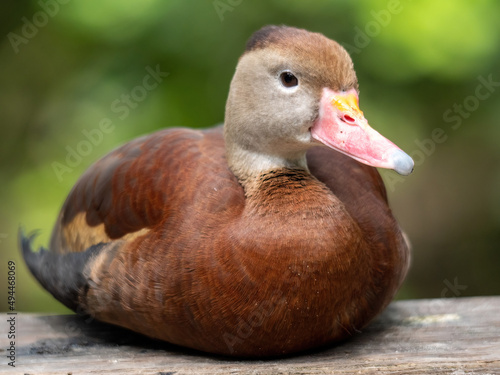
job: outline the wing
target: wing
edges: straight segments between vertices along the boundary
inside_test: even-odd
[[[179,129],[168,129],[134,140],[113,151],[94,164],[83,174],[70,193],[62,208],[54,229],[49,250],[32,251],[32,240],[35,235],[25,236],[22,229],[19,234],[19,243],[26,263],[31,272],[52,295],[71,309],[95,313],[95,309],[104,309],[105,313],[116,314],[124,308],[115,299],[115,285],[133,285],[124,292],[138,289],[149,290],[151,278],[143,277],[141,286],[127,267],[138,267],[135,271],[139,274],[147,273],[151,263],[139,260],[149,254],[148,259],[154,259],[159,246],[164,246],[163,257],[168,256],[169,241],[182,235],[189,239],[198,236],[196,225],[191,225],[190,218],[197,218],[187,207],[194,211],[212,212],[215,221],[226,208],[234,209],[244,205],[243,190],[227,167],[222,127],[202,131]],[[85,302],[90,289],[96,292],[100,298],[109,297],[108,305],[101,300],[90,307]],[[178,225],[186,222],[186,227],[179,229]],[[106,272],[113,264],[114,272]]]
[[[163,220],[169,211],[170,200],[178,188],[177,181],[182,181],[183,173],[199,160],[205,138],[210,138],[213,148],[212,152],[219,153],[224,152],[224,146],[220,128],[215,128],[211,133],[186,129],[167,129],[134,140],[113,151],[98,161],[85,172],[73,188],[63,206],[53,231],[50,246],[51,251],[60,253],[81,252],[94,245],[119,239],[130,241],[145,234]]]

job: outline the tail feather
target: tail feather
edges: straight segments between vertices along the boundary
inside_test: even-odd
[[[90,247],[86,251],[69,253],[64,254],[52,252],[42,248],[37,252],[33,252],[32,247],[32,243],[38,233],[34,232],[27,236],[21,228],[19,231],[19,243],[23,257],[30,271],[43,287],[47,290],[57,299],[69,308],[73,310],[77,310],[79,303],[79,297],[86,293],[88,286],[88,279],[85,275],[84,270],[87,264],[101,252],[105,244],[101,243]]]

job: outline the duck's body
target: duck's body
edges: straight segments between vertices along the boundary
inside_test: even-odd
[[[301,147],[303,135],[299,142],[285,140],[288,151],[267,157],[269,152],[249,150],[248,144],[256,132],[234,142],[239,125],[228,127],[227,121],[239,122],[228,108],[225,127],[201,131],[182,129],[164,130],[128,143],[97,162],[83,175],[67,199],[53,233],[49,252],[31,253],[28,238],[22,241],[25,259],[33,273],[48,290],[69,307],[87,313],[100,320],[123,326],[146,335],[208,352],[241,356],[267,356],[291,353],[343,339],[361,328],[389,303],[404,278],[408,264],[408,247],[388,206],[384,186],[376,170],[336,151],[323,147]],[[250,50],[259,44],[253,39]]]

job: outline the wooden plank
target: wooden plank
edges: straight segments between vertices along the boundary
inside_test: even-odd
[[[2,367],[0,373],[6,369],[22,374],[153,374],[157,375],[178,374],[401,374],[452,374],[456,375],[477,374],[500,374],[500,297],[474,297],[476,298],[397,301],[391,304],[387,310],[362,332],[343,344],[286,358],[267,360],[238,360],[208,355],[152,340],[116,327],[96,322],[88,322],[74,315],[58,316],[43,316],[28,314],[17,314],[16,369],[5,365],[6,333],[2,333],[1,342]]]

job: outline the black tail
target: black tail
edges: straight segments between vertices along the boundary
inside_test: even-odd
[[[71,309],[76,310],[78,306],[79,296],[85,295],[88,288],[88,279],[85,275],[84,271],[89,262],[102,251],[105,244],[94,245],[83,252],[76,252],[63,254],[51,252],[43,248],[38,252],[32,252],[32,242],[38,233],[33,233],[25,237],[23,230],[19,229],[19,242],[24,260],[31,272],[43,287],[47,290],[58,300]]]

